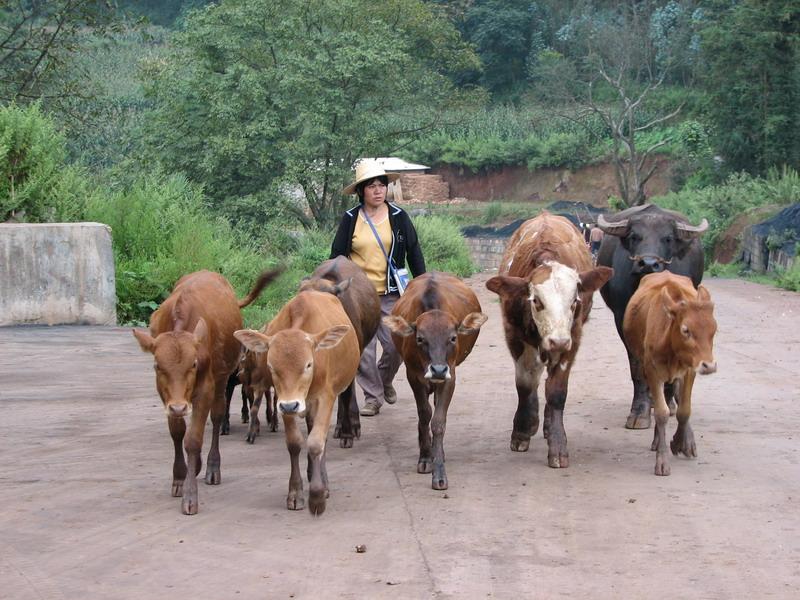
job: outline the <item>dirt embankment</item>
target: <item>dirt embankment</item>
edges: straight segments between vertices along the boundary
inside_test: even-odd
[[[608,197],[619,195],[612,163],[603,163],[572,170],[565,168],[551,168],[529,171],[525,166],[510,166],[495,170],[482,170],[475,173],[463,167],[440,166],[432,169],[432,173],[439,175],[450,185],[450,198],[461,197],[476,201],[489,201],[500,200],[522,202],[531,202],[569,200],[581,200],[597,206],[607,206]],[[657,157],[658,165],[656,172],[646,186],[647,197],[666,193],[670,190],[671,174],[671,163],[665,157]]]

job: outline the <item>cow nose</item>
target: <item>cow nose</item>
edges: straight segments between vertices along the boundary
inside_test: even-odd
[[[279,403],[279,407],[281,411],[285,414],[294,414],[298,411],[299,407],[299,401],[293,401],[284,403],[283,402]]]
[[[715,361],[702,361],[698,370],[699,374],[706,375],[715,373],[717,369],[717,365]]]
[[[644,273],[657,273],[663,271],[665,267],[662,261],[661,261],[656,257],[643,257],[639,260],[638,264],[640,271]]]
[[[549,340],[549,346],[550,351],[557,352],[564,352],[570,350],[571,346],[571,338],[555,338],[551,337]]]
[[[168,404],[168,413],[170,417],[179,418],[186,416],[188,412],[188,404],[184,402],[185,403],[173,404]]]
[[[448,372],[448,364],[440,365],[436,365],[432,364],[430,368],[432,377],[432,379],[436,379],[438,380],[445,379]]]

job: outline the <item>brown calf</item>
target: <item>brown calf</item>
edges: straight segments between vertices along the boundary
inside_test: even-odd
[[[208,455],[205,482],[214,485],[221,483],[219,444],[220,429],[226,410],[225,390],[229,376],[236,367],[241,347],[232,334],[243,326],[240,309],[255,300],[266,285],[279,274],[280,270],[263,272],[249,295],[241,301],[237,300],[234,290],[222,275],[207,271],[191,273],[181,278],[171,294],[151,316],[149,334],[139,330],[132,330],[143,351],[153,353],[157,389],[164,405],[174,449],[172,496],[182,496],[182,510],[187,516],[198,512],[198,494],[196,477],[202,466],[201,452],[205,425],[210,411],[213,427],[212,445]],[[191,418],[187,436],[184,417]],[[182,447],[183,443],[188,461],[188,470]]]
[[[548,442],[548,463],[551,468],[566,468],[569,464],[566,433],[563,424],[563,411],[566,401],[570,371],[580,344],[583,325],[590,315],[593,293],[609,279],[613,271],[607,267],[592,268],[592,259],[580,232],[565,218],[545,213],[524,223],[515,233],[509,242],[500,267],[500,274],[487,282],[487,288],[500,296],[507,344],[515,364],[515,379],[518,396],[518,407],[514,417],[510,446],[512,451],[523,452],[529,450],[530,438],[538,431],[539,421],[538,385],[543,371],[547,368],[545,418],[543,433]]]
[[[324,261],[312,274],[310,278],[301,282],[300,291],[311,289],[332,294],[338,297],[355,331],[359,344],[359,352],[363,352],[366,345],[372,340],[379,326],[381,312],[379,299],[374,286],[360,267],[344,256],[340,256]],[[338,405],[337,423],[334,430],[334,438],[339,438],[341,448],[349,448],[353,446],[353,438],[360,438],[360,416],[355,391],[355,380],[346,392],[349,404],[340,397]]]
[[[462,363],[470,353],[477,339],[480,328],[487,319],[473,291],[458,278],[448,274],[431,272],[413,279],[394,307],[391,315],[383,319],[391,331],[394,343],[405,362],[408,381],[413,391],[417,405],[420,454],[417,467],[417,473],[432,473],[432,488],[438,490],[448,489],[443,444],[448,409],[456,384],[456,366]],[[433,392],[435,412],[433,416],[428,398]]]
[[[696,446],[689,420],[691,412],[691,393],[696,374],[711,374],[717,370],[713,355],[713,340],[717,327],[713,314],[713,304],[708,290],[701,284],[696,291],[689,277],[662,272],[644,276],[626,308],[623,323],[623,332],[626,345],[637,358],[643,372],[638,375],[646,381],[653,400],[656,422],[652,450],[656,451],[655,475],[670,475],[670,469],[666,445],[666,426],[670,412],[664,396],[664,384],[677,381],[679,401],[677,411],[678,427],[670,445],[673,454],[682,454],[688,457],[696,457]]]
[[[238,377],[242,385],[242,393],[249,404],[249,426],[246,438],[248,443],[253,444],[260,431],[260,421],[258,415],[263,397],[267,398],[266,411],[267,424],[271,432],[276,432],[278,428],[278,417],[276,407],[276,398],[272,390],[272,381],[266,362],[266,355],[253,352],[246,349],[242,352],[239,366]],[[243,422],[247,422],[244,417],[243,411]]]
[[[267,364],[278,399],[278,408],[283,418],[291,465],[287,509],[298,510],[304,507],[303,486],[299,466],[299,454],[304,440],[295,417],[305,417],[309,433],[307,444],[308,449],[309,509],[314,516],[324,513],[328,491],[328,479],[325,464],[326,439],[336,395],[348,390],[357,370],[360,356],[357,336],[339,300],[334,295],[313,291],[301,292],[287,303],[269,324],[265,333],[252,330],[240,330],[235,333],[237,339],[249,350],[266,353]]]

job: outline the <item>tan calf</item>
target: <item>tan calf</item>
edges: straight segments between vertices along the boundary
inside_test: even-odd
[[[221,463],[219,449],[220,428],[226,411],[225,391],[229,375],[236,369],[241,347],[232,334],[243,326],[240,309],[255,300],[266,285],[279,274],[280,270],[263,272],[254,288],[244,300],[238,301],[232,287],[222,275],[207,271],[201,271],[186,275],[179,280],[171,294],[152,315],[149,334],[139,330],[132,330],[143,351],[153,354],[157,389],[163,403],[174,447],[172,496],[182,496],[182,510],[187,516],[198,512],[198,494],[196,477],[202,466],[201,452],[205,425],[210,411],[213,427],[212,444],[208,455],[205,482],[214,486],[221,482]],[[191,420],[186,434],[186,416]],[[185,449],[188,466],[184,456],[182,445]]]
[[[316,291],[303,291],[287,303],[269,324],[265,333],[252,330],[236,331],[236,337],[248,350],[267,353],[267,364],[278,400],[277,407],[283,418],[291,464],[287,509],[298,510],[304,508],[303,487],[299,464],[299,455],[303,440],[296,417],[305,417],[309,433],[307,442],[309,463],[309,508],[312,515],[320,515],[324,512],[328,493],[328,480],[325,464],[325,446],[334,403],[337,395],[349,389],[358,367],[360,355],[358,339],[347,315],[338,299],[333,295]]]
[[[696,446],[689,420],[691,412],[691,397],[695,374],[713,374],[717,369],[713,354],[713,340],[717,327],[713,314],[713,304],[708,290],[701,284],[696,291],[690,278],[666,272],[645,275],[628,304],[623,321],[623,332],[626,345],[638,360],[643,376],[653,399],[656,422],[652,450],[656,451],[655,475],[670,475],[670,469],[666,445],[666,426],[669,416],[669,409],[664,396],[664,383],[678,382],[677,396],[679,400],[677,411],[678,427],[670,445],[673,454],[682,454],[688,457],[696,457]]]

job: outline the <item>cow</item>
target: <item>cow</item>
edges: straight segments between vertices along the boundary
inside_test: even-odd
[[[524,452],[529,449],[530,439],[539,428],[539,410],[538,387],[543,370],[547,370],[543,434],[548,443],[548,465],[553,468],[566,468],[569,464],[567,440],[563,424],[563,412],[567,395],[569,375],[580,344],[583,326],[590,314],[594,292],[610,278],[613,269],[603,266],[593,267],[591,256],[579,230],[566,219],[546,212],[522,224],[509,241],[497,276],[487,280],[486,287],[500,296],[506,342],[515,365],[515,380],[519,404],[514,417],[510,445],[511,451]]]
[[[448,409],[456,386],[456,366],[461,364],[470,353],[477,339],[480,328],[487,319],[473,291],[457,277],[446,273],[430,272],[413,279],[393,308],[392,313],[383,320],[392,333],[393,341],[406,366],[407,379],[414,393],[418,415],[419,455],[417,473],[432,473],[432,489],[445,491],[448,487],[443,444]],[[433,392],[435,410],[433,416],[428,398]]]
[[[338,297],[355,331],[358,341],[360,354],[375,336],[380,322],[381,312],[380,301],[374,286],[360,267],[344,256],[339,256],[322,263],[315,269],[310,278],[302,280],[299,290],[315,290],[332,294]],[[334,438],[340,439],[340,447],[349,448],[353,446],[353,439],[360,437],[361,427],[354,381],[346,392],[349,405],[341,397],[338,404],[337,422],[334,431]]]
[[[278,428],[277,401],[272,389],[272,381],[266,362],[266,356],[244,349],[240,359],[238,377],[242,384],[242,394],[249,406],[249,411],[245,413],[244,405],[242,410],[243,422],[247,422],[245,414],[249,414],[249,426],[245,440],[252,445],[260,432],[260,420],[258,415],[263,397],[267,398],[266,411],[267,424],[271,432],[276,432]]]
[[[696,374],[707,375],[715,372],[717,368],[713,353],[713,340],[717,327],[713,312],[714,306],[708,291],[702,284],[695,290],[691,278],[666,272],[644,275],[624,314],[623,333],[626,345],[637,359],[642,379],[646,382],[653,397],[656,424],[651,449],[656,451],[655,475],[670,475],[666,441],[666,426],[670,413],[664,394],[664,383],[676,382],[679,399],[677,410],[678,427],[670,445],[672,453],[693,457],[697,456],[693,432],[689,423],[692,389]]]
[[[676,212],[663,209],[653,204],[626,209],[607,219],[602,214],[598,218],[598,226],[605,234],[598,253],[597,264],[613,267],[614,275],[600,290],[602,298],[613,313],[618,333],[624,344],[623,325],[625,310],[641,279],[646,274],[666,271],[689,277],[696,288],[701,283],[704,269],[704,257],[700,237],[708,229],[708,222],[704,218],[698,227],[691,225],[686,217]],[[625,427],[631,429],[648,429],[651,423],[651,400],[646,383],[640,376],[641,370],[636,358],[626,346],[634,392],[629,415]],[[672,387],[668,385],[667,395],[672,396]]]
[[[277,407],[283,418],[287,447],[290,456],[291,470],[286,506],[289,510],[304,509],[303,485],[299,467],[299,456],[303,441],[296,417],[305,418],[308,430],[308,452],[309,510],[312,515],[319,516],[325,511],[328,492],[328,478],[325,463],[326,439],[336,396],[349,389],[357,371],[360,356],[357,335],[338,298],[331,294],[310,290],[300,292],[283,307],[263,332],[252,330],[240,330],[235,333],[236,338],[249,350],[266,354],[267,365],[278,400]]]
[[[221,429],[221,435],[229,435],[230,431],[230,406],[235,388],[241,384],[242,406],[241,413],[242,423],[248,423],[250,410],[252,403],[251,399],[248,403],[248,398],[245,392],[245,388],[242,381],[239,376],[240,370],[236,369],[230,375],[226,384],[226,390],[225,394],[226,400],[226,410]]]
[[[282,270],[278,269],[263,272],[250,292],[242,301],[237,300],[234,290],[222,275],[207,271],[200,271],[186,275],[179,280],[170,295],[151,316],[149,333],[134,328],[133,333],[143,351],[153,354],[157,390],[163,402],[174,449],[172,496],[182,498],[181,511],[188,516],[198,513],[197,477],[202,465],[201,451],[205,426],[210,411],[213,427],[212,444],[208,455],[205,479],[207,484],[218,485],[221,481],[221,463],[219,449],[219,435],[226,409],[226,384],[239,359],[240,345],[234,337],[234,332],[242,327],[241,309],[254,301],[262,291]],[[185,417],[191,419],[187,434]]]

